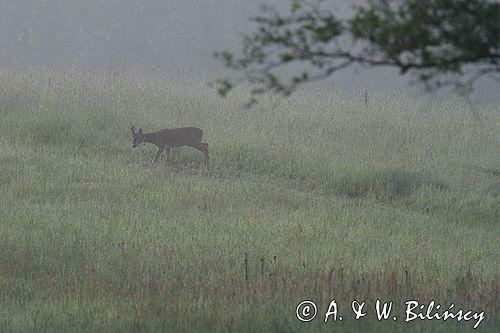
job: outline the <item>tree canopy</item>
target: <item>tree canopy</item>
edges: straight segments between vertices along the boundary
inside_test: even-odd
[[[304,82],[328,78],[337,72],[354,64],[373,66],[389,66],[397,68],[401,74],[410,74],[429,89],[451,86],[463,93],[471,92],[475,81],[485,76],[500,80],[500,5],[499,1],[477,0],[371,0],[365,5],[355,7],[351,18],[341,18],[325,6],[328,1],[318,0],[309,1],[291,0],[289,12],[284,14],[271,5],[263,5],[258,16],[250,18],[257,26],[253,33],[243,35],[241,54],[237,56],[229,51],[216,52],[215,56],[221,59],[226,67],[236,71],[238,75],[232,78],[218,79],[217,84],[218,91],[223,97],[239,82],[251,82],[253,96],[271,91],[288,95]]]

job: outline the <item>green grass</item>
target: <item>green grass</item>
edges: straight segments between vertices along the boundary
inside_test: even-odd
[[[500,111],[497,105],[479,105],[481,117],[475,120],[460,99],[434,102],[408,96],[373,96],[367,109],[361,97],[303,91],[283,101],[269,96],[251,110],[242,107],[248,95],[242,89],[227,99],[219,99],[211,90],[199,84],[133,76],[113,80],[84,74],[0,72],[0,332],[263,332],[400,331],[431,332],[472,331],[473,322],[404,321],[404,300],[415,299],[427,303],[433,298],[445,308],[451,303],[464,309],[487,312],[479,331],[494,331],[499,325],[500,154]],[[155,167],[149,166],[156,150],[153,145],[131,148],[130,124],[148,131],[187,125],[202,127],[210,147],[211,172],[203,171],[202,154],[190,148],[173,149],[171,158],[178,170],[167,169],[163,160]],[[372,305],[376,298],[394,301],[398,322],[376,322]],[[321,311],[312,323],[300,323],[295,317],[295,306],[303,299],[314,299]],[[331,299],[336,299],[345,320],[334,324],[321,322]],[[351,300],[366,300],[371,311],[363,320],[352,320]]]

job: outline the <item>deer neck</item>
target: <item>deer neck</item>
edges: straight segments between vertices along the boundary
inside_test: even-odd
[[[155,134],[151,133],[144,133],[144,142],[148,143],[152,143],[158,146],[158,144],[157,139]]]

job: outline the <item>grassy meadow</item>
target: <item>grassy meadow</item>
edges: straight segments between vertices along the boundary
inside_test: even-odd
[[[486,315],[476,332],[491,332],[500,326],[499,306],[500,210],[500,109],[498,105],[477,105],[478,117],[473,116],[468,105],[459,99],[442,100],[398,94],[370,96],[367,106],[363,97],[308,89],[285,99],[269,96],[251,109],[242,108],[248,97],[243,89],[222,100],[211,89],[195,80],[172,80],[134,75],[116,77],[83,73],[0,71],[0,332],[428,332],[473,331],[474,321],[415,320],[404,324],[404,301],[414,299],[426,304],[433,299],[445,309],[452,303],[465,310],[484,311]],[[196,126],[204,129],[204,141],[210,144],[210,171],[204,171],[201,152],[186,147],[173,149],[169,168],[165,164],[165,155],[154,168],[150,164],[157,149],[148,143],[132,149],[131,124],[147,132],[181,126]],[[319,310],[317,318],[306,324],[295,317],[296,305],[304,299],[314,300]],[[376,321],[374,300],[394,301],[394,313],[399,320]],[[324,323],[324,315],[331,300],[336,299],[343,321]],[[349,304],[353,299],[366,301],[367,316],[355,321]]]

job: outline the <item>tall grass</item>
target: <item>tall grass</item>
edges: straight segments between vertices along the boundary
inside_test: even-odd
[[[402,94],[373,96],[367,109],[361,96],[344,96],[333,93],[302,91],[286,100],[267,96],[251,110],[242,107],[248,95],[242,89],[227,99],[220,99],[209,88],[189,80],[178,82],[135,75],[114,78],[86,73],[7,72],[0,74],[0,331],[13,332],[96,331],[111,332],[159,331],[254,332],[332,331],[319,317],[309,325],[295,319],[295,306],[303,299],[315,299],[323,312],[334,297],[347,313],[353,299],[372,301],[378,298],[395,300],[401,316],[404,300],[416,298],[424,302],[434,299],[445,306],[452,302],[461,308],[487,312],[480,331],[493,331],[499,325],[498,276],[500,201],[500,113],[497,105],[479,105],[480,119],[474,118],[461,99],[434,102]],[[203,172],[201,153],[187,148],[173,149],[171,158],[178,171],[165,167],[164,161],[155,167],[149,165],[155,151],[154,147],[131,148],[130,124],[148,131],[185,125],[202,127],[211,150],[211,172]],[[346,320],[334,324],[335,331],[468,331],[472,323],[427,321],[378,323],[372,313],[367,320],[354,321],[346,312]]]

